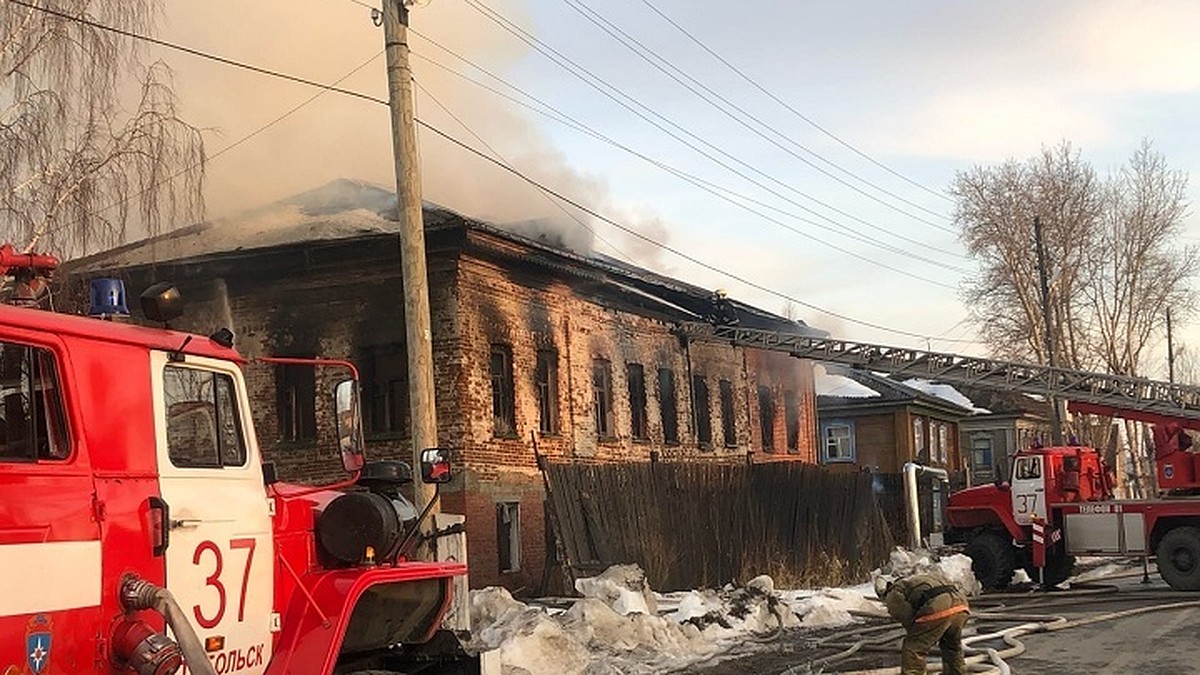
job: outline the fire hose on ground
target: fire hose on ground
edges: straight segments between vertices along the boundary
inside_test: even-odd
[[[1168,611],[1200,607],[1200,600],[1167,603],[1113,612],[1071,620],[1058,616],[1034,615],[1000,612],[983,612],[973,615],[977,618],[1004,621],[1027,621],[1022,624],[995,632],[970,636],[963,640],[964,650],[975,653],[965,659],[972,672],[1007,675],[1011,672],[1006,660],[1022,655],[1027,650],[1020,640],[1021,636],[1039,633],[1054,632],[1153,612]],[[867,646],[894,641],[895,637],[884,640],[860,640],[847,646],[845,650],[831,657],[812,662],[810,666],[826,666],[843,660]],[[842,675],[895,675],[901,672],[898,666],[886,668],[846,672]],[[1004,649],[973,647],[977,643],[989,642],[999,639],[1009,646]],[[941,663],[929,666],[929,672],[942,672]]]

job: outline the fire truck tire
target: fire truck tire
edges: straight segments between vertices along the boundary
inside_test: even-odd
[[[1155,551],[1157,568],[1163,579],[1174,589],[1191,591],[1200,590],[1200,528],[1192,526],[1174,528],[1164,536]]]
[[[1075,556],[1056,555],[1047,557],[1046,565],[1042,572],[1044,586],[1057,586],[1070,577],[1075,563]],[[1038,579],[1037,568],[1029,565],[1023,568],[1031,579]]]
[[[1006,538],[994,532],[984,532],[973,537],[969,542],[966,549],[966,555],[972,559],[972,569],[977,579],[985,589],[1003,589],[1009,585],[1015,570],[1015,558],[1013,549]]]

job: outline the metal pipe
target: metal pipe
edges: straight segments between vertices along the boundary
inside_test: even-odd
[[[912,462],[907,462],[903,467],[906,510],[909,533],[909,547],[914,550],[921,547],[921,527],[916,477],[918,473],[930,473],[940,478],[942,482],[948,484],[948,472],[943,469],[929,467]]]
[[[150,609],[158,612],[165,618],[175,637],[183,654],[188,672],[194,675],[217,675],[200,640],[188,621],[186,613],[180,608],[172,594],[166,589],[132,575],[128,575],[122,580],[121,591],[121,602],[124,608],[129,611]]]

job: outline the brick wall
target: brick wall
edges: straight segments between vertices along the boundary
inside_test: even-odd
[[[637,307],[645,298],[632,298],[610,286],[466,245],[434,238],[430,252],[430,288],[439,445],[452,449],[459,476],[443,489],[442,510],[466,514],[472,587],[495,584],[534,593],[542,584],[547,559],[543,486],[533,447],[548,457],[583,462],[704,461],[727,462],[789,460],[816,461],[816,422],[812,364],[789,357],[714,344],[682,345],[668,323]],[[394,239],[372,239],[239,255],[237,260],[151,268],[134,274],[133,289],[165,277],[177,282],[190,304],[189,317],[177,326],[209,335],[219,324],[232,324],[239,350],[248,355],[317,355],[358,360],[366,349],[391,344],[404,354],[403,290]],[[279,441],[274,367],[250,364],[245,371],[260,447],[285,481],[325,482],[343,476],[332,427],[332,391],[337,374],[322,375],[317,381],[318,439],[307,445]],[[494,433],[489,360],[492,344],[505,345],[512,353],[515,434]],[[553,349],[558,353],[558,434],[538,436],[538,410],[534,374],[538,349]],[[497,550],[497,503],[520,503],[520,569],[501,574]],[[598,439],[593,412],[592,365],[595,358],[611,362],[614,435]],[[660,367],[674,371],[679,443],[665,444],[656,374]],[[632,439],[627,364],[644,367],[648,439]],[[697,441],[690,376],[702,376],[708,385],[713,444],[702,448]],[[763,453],[756,389],[761,385],[776,391],[775,452]],[[410,458],[410,439],[404,434],[368,439],[368,459]],[[799,445],[794,452],[787,451],[783,392],[795,390],[799,404]],[[719,381],[733,384],[735,444],[725,446]]]

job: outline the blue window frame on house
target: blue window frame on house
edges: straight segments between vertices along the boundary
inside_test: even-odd
[[[854,437],[854,425],[852,421],[834,420],[822,424],[822,438],[823,442],[822,459],[823,463],[852,463],[856,461]]]

